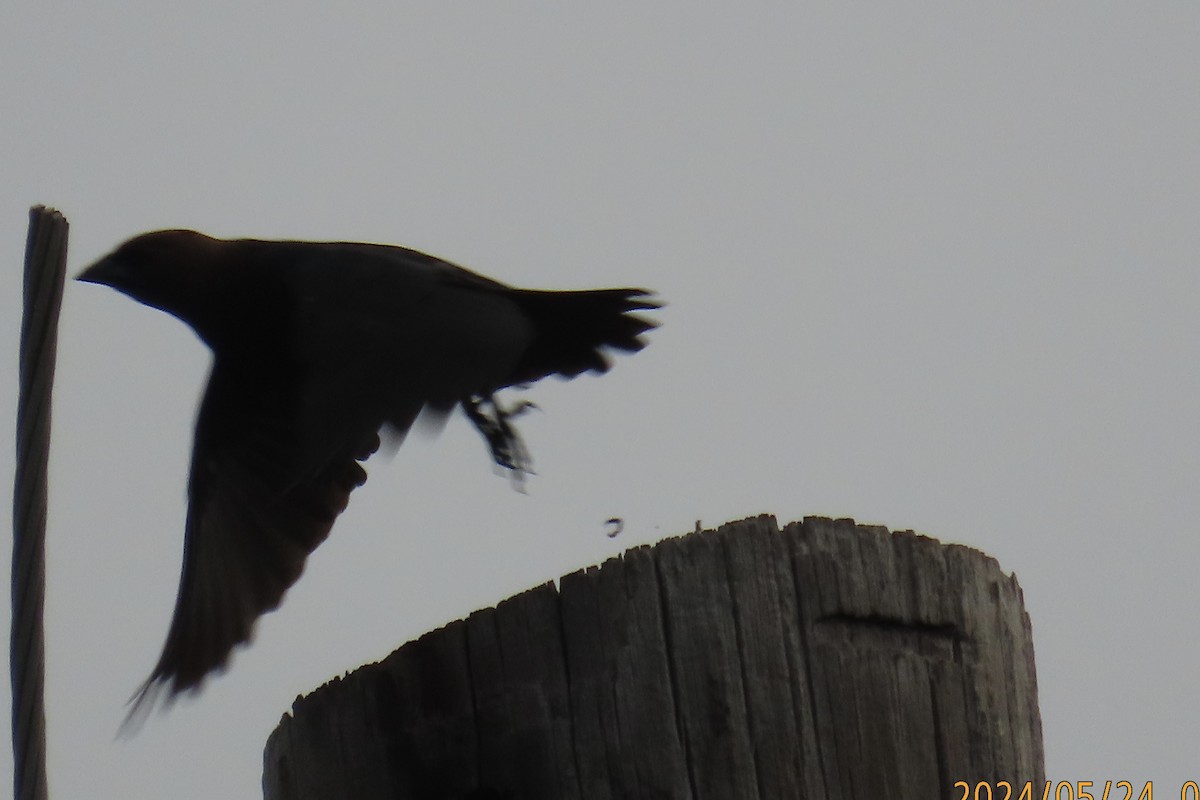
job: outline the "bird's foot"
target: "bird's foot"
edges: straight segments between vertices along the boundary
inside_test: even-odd
[[[531,457],[520,436],[510,421],[537,406],[529,401],[521,401],[506,409],[496,401],[494,395],[489,394],[485,396],[471,395],[463,400],[464,412],[486,441],[496,464],[508,471],[515,488],[523,491],[525,476],[533,474]]]

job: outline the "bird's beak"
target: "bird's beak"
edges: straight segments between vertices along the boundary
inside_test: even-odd
[[[76,280],[83,282],[99,284],[111,286],[119,280],[125,269],[110,256],[98,261],[89,266],[76,276]]]

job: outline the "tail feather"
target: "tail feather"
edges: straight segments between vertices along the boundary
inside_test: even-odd
[[[535,338],[515,368],[511,384],[529,383],[551,374],[572,378],[586,371],[605,373],[611,364],[605,351],[609,349],[630,352],[640,351],[646,344],[640,335],[658,326],[657,322],[630,312],[660,308],[662,304],[643,289],[625,288],[581,291],[550,291],[518,290],[513,298],[535,323]]]

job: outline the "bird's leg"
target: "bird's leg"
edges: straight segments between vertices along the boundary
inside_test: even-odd
[[[523,489],[525,475],[532,474],[530,456],[519,434],[509,421],[537,406],[527,401],[521,401],[508,410],[502,407],[490,393],[485,396],[469,395],[461,402],[468,418],[484,438],[488,445],[493,459],[497,465],[510,471],[510,476],[517,489]]]

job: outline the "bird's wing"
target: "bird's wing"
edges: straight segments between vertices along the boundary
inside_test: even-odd
[[[197,421],[189,485],[189,499],[182,572],[173,618],[159,662],[133,699],[125,728],[136,728],[164,691],[168,702],[183,691],[197,688],[208,673],[225,665],[234,646],[249,641],[256,618],[279,605],[286,590],[300,577],[307,556],[327,537],[337,516],[345,509],[352,490],[366,481],[366,474],[357,461],[366,459],[380,443],[373,428],[336,456],[313,468],[311,454],[306,454],[288,408],[288,387],[235,374],[219,362],[214,366]]]

